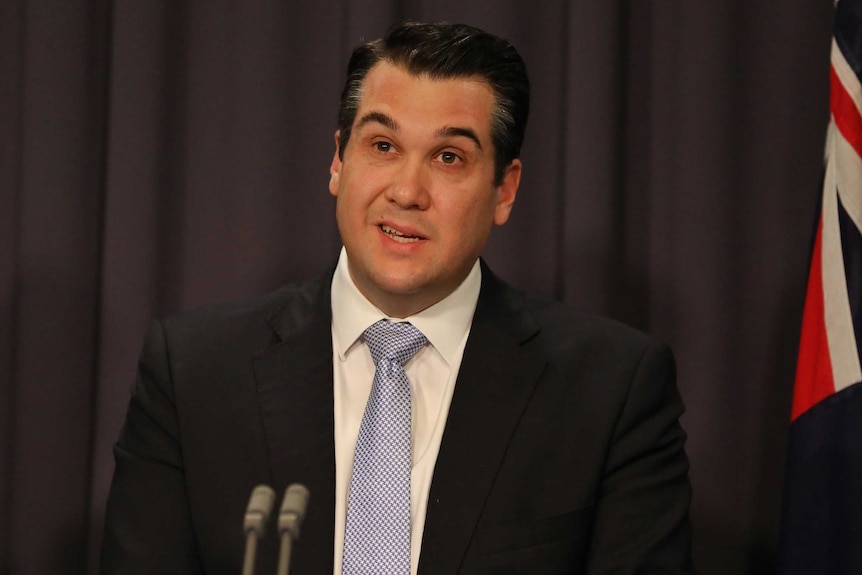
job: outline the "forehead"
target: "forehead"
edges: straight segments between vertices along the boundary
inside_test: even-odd
[[[477,77],[433,78],[425,74],[414,74],[387,61],[382,61],[372,66],[363,82],[355,123],[371,112],[380,112],[390,116],[400,125],[408,121],[417,125],[426,124],[436,130],[442,127],[468,127],[479,133],[489,136],[491,119],[495,103],[494,91],[484,79]]]

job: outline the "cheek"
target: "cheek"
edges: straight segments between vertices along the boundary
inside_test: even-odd
[[[340,184],[336,198],[336,215],[339,223],[339,227],[354,230],[362,227],[369,217],[374,199],[374,195],[366,187],[357,187],[352,181],[346,180],[342,174]]]
[[[445,206],[441,211],[443,225],[447,226],[450,231],[449,237],[454,242],[463,244],[466,240],[472,243],[484,242],[493,224],[494,216],[494,206],[484,198],[480,199],[474,196],[472,201],[462,204]]]

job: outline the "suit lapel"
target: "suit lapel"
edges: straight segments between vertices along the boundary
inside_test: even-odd
[[[538,333],[538,328],[522,310],[521,296],[500,282],[483,265],[482,289],[458,377],[431,485],[419,569],[419,575],[456,573],[472,537],[481,511],[510,439],[545,364],[545,357],[527,343]]]
[[[292,563],[296,573],[332,573],[333,556],[335,469],[334,448],[330,284],[330,275],[323,279],[306,284],[291,293],[285,306],[270,322],[278,341],[253,359],[273,484],[280,500],[287,485],[297,482],[307,485],[311,494],[308,511]]]

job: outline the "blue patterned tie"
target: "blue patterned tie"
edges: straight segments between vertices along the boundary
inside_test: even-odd
[[[348,501],[342,575],[409,575],[411,566],[410,545],[410,476],[412,463],[411,426],[411,391],[403,365],[427,343],[425,336],[410,323],[396,323],[382,319],[365,330],[364,337],[376,366],[372,389],[364,413],[357,441]]]

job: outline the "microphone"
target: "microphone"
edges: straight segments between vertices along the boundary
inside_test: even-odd
[[[309,490],[303,485],[295,483],[287,487],[280,510],[278,521],[278,527],[281,538],[281,543],[277,575],[288,575],[291,554],[292,542],[299,538],[301,524],[305,515],[309,497]]]
[[[274,490],[266,485],[258,485],[252,491],[245,514],[243,525],[246,536],[246,544],[242,575],[253,575],[257,544],[258,540],[264,536],[266,524],[273,508],[276,496]]]

